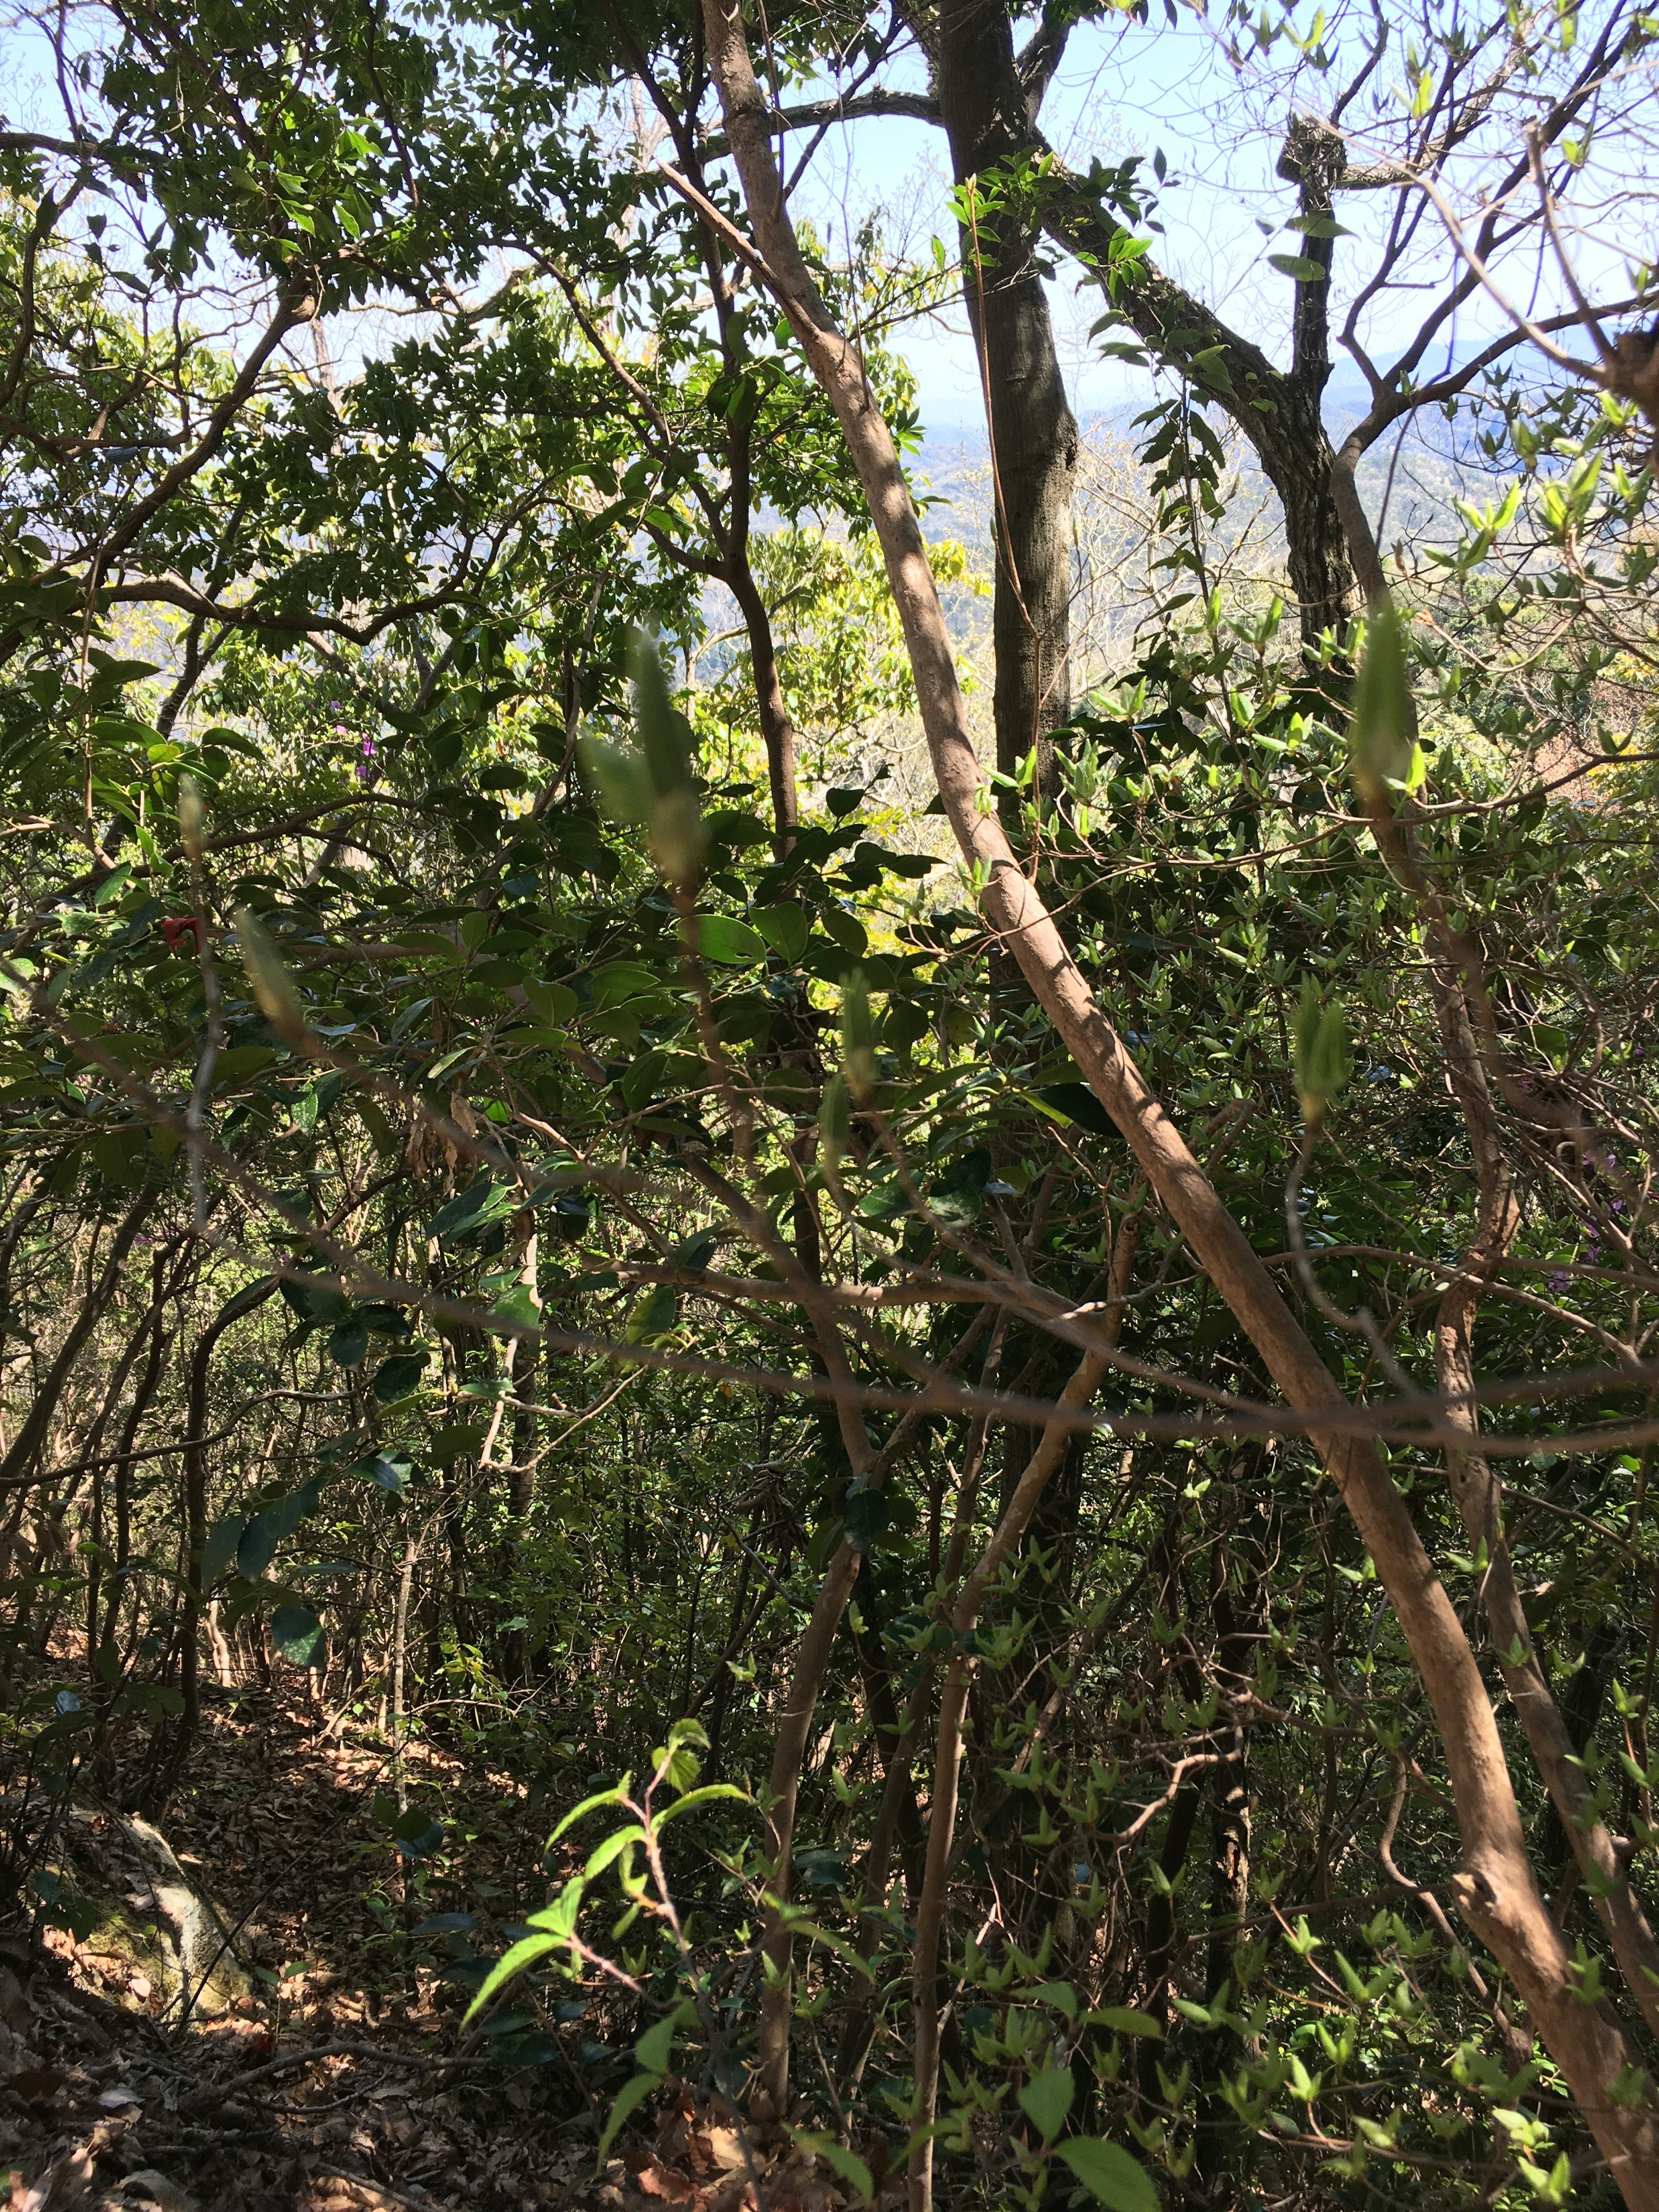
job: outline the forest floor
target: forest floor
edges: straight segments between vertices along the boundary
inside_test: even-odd
[[[512,1781],[428,1742],[410,1747],[405,1772],[410,1802],[443,1823],[445,1842],[427,1861],[401,1863],[390,1832],[386,1747],[374,1735],[326,1741],[300,1702],[256,1692],[214,1706],[162,1826],[186,1881],[210,1900],[246,1969],[181,2030],[177,1998],[156,1966],[167,1907],[133,1856],[131,1834],[116,1810],[77,1789],[56,1826],[49,1861],[95,1927],[0,1929],[0,2189],[9,2180],[9,2212],[528,2212],[545,2205],[612,2211],[675,2203],[697,2212],[734,2212],[756,2203],[731,2112],[681,2094],[597,2177],[593,2147],[611,2098],[633,2069],[628,2050],[570,2041],[580,2028],[526,2018],[495,2037],[463,2039],[461,2014],[503,1931],[543,1899],[545,1823]],[[781,2135],[748,2132],[769,2212],[833,2212],[843,2191]]]

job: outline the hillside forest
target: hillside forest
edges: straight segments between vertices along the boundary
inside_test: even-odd
[[[14,2212],[511,2212],[536,2205],[702,2212],[1659,2212],[1659,1203],[1656,15],[1632,0],[12,0],[0,54],[0,2186]]]

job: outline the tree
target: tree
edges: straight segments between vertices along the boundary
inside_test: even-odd
[[[1068,606],[998,635],[998,766],[975,760],[940,601],[966,556],[922,535],[902,457],[918,425],[897,318],[942,285],[862,240],[842,266],[793,223],[771,149],[831,54],[875,115],[903,27],[800,10],[773,22],[763,93],[734,14],[653,14],[211,21],[224,68],[197,93],[198,14],[76,31],[64,135],[15,132],[4,268],[10,376],[0,1160],[10,1880],[25,1896],[82,1778],[170,1820],[216,1758],[210,1674],[265,1680],[388,1762],[362,1970],[514,1988],[549,2046],[618,2053],[611,2141],[675,2065],[784,2187],[797,2130],[855,2161],[902,2152],[916,2201],[1036,2202],[1066,2174],[1108,2200],[1228,2204],[1249,2193],[1566,2192],[1603,2166],[1637,2205],[1651,2166],[1651,600],[1642,356],[1566,332],[1542,398],[1496,352],[1462,420],[1498,483],[1319,654],[1236,551],[1201,367],[1154,424],[1152,592],[1120,671],[1041,738]],[[1074,189],[987,87],[1041,88],[1066,25],[919,15],[951,93],[964,267],[999,410],[1048,357],[1039,232]],[[535,1785],[525,1879],[553,1886],[445,1929],[473,1846],[425,1802],[414,1747],[430,1729],[467,1774]],[[1066,416],[1054,382],[993,510],[1002,614],[1056,568]],[[955,847],[875,759],[866,720],[916,714]],[[1594,254],[1528,160],[1526,222],[1583,289]],[[1106,256],[1121,305],[1148,288],[1123,174]]]
[[[868,404],[855,356],[829,319],[788,228],[763,100],[749,64],[740,20],[710,0],[707,17],[711,57],[759,246],[783,304],[853,447],[902,613],[939,790],[962,849],[982,878],[991,926],[1014,946],[1022,970],[1092,1089],[1130,1144],[1148,1181],[1291,1401],[1312,1416],[1320,1452],[1365,1542],[1424,1678],[1445,1751],[1463,1836],[1464,1870],[1455,1893],[1461,1911],[1512,1973],[1593,2126],[1626,2197],[1641,2201],[1655,2139],[1646,2088],[1616,2112],[1597,2103],[1608,2080],[1638,2078],[1632,2044],[1611,2019],[1590,2014],[1574,1989],[1571,1962],[1534,1880],[1491,1703],[1462,1626],[1383,1464],[1371,1445],[1318,1424],[1336,1395],[1328,1372],[1184,1142],[1127,1055],[1000,831],[977,806],[981,779],[965,727],[937,599],[891,442]],[[1393,814],[1382,775],[1363,748],[1400,740],[1405,676],[1389,670],[1380,647],[1357,762],[1380,836],[1389,836]],[[923,2123],[933,2117],[938,2031],[927,2023],[938,1929],[925,1908],[919,1932],[917,2087]],[[1628,1979],[1639,1992],[1655,1953],[1639,1908],[1615,1890],[1610,1916],[1620,1923]],[[932,2139],[912,2153],[912,2203],[931,2203]],[[936,1805],[956,1765],[949,1715],[942,1724]],[[846,1596],[832,1574],[820,1600],[820,1616],[837,1613]],[[1441,1382],[1468,1389],[1468,1357],[1460,1353]],[[1485,1204],[1484,1241],[1498,1234],[1490,1210],[1507,1203],[1497,1189]],[[1470,1516],[1497,1543],[1497,1517],[1483,1507]],[[1478,1462],[1456,1455],[1453,1484],[1467,1481]],[[936,1882],[942,1885],[950,1831],[944,1822]],[[1048,1470],[1034,1456],[1030,1488],[1039,1492]],[[1006,1542],[1017,1537],[1019,1499],[1010,1509]],[[1462,1315],[1446,1327],[1462,1336],[1468,1324]]]

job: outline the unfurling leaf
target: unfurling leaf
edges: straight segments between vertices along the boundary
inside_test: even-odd
[[[299,994],[273,939],[249,908],[237,908],[232,918],[255,998],[270,1024],[284,1041],[291,1044],[301,1042],[307,1035],[307,1025]]]
[[[606,811],[617,820],[645,824],[655,865],[670,884],[687,889],[696,881],[707,848],[707,833],[701,817],[694,774],[695,740],[686,717],[673,707],[655,647],[642,633],[636,633],[631,656],[639,747],[623,749],[590,739],[580,747],[583,764],[598,784]]]
[[[1304,1121],[1310,1126],[1321,1120],[1329,1102],[1346,1085],[1351,1069],[1340,1005],[1326,1004],[1314,978],[1306,976],[1294,1024],[1295,1073]]]
[[[867,1104],[874,1094],[877,1072],[867,986],[862,969],[854,969],[843,983],[842,1005],[843,1066],[847,1087],[854,1102],[861,1106]]]
[[[1390,604],[1375,609],[1368,618],[1365,644],[1355,689],[1350,739],[1352,771],[1363,799],[1370,808],[1381,805],[1388,783],[1412,787],[1420,779],[1420,758],[1415,743],[1415,723],[1399,615]]]
[[[844,1076],[838,1071],[826,1085],[818,1115],[819,1133],[826,1165],[832,1174],[846,1150],[850,1136],[850,1104],[848,1085]]]

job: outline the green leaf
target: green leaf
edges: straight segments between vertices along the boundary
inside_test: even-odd
[[[482,1175],[437,1211],[427,1224],[427,1235],[441,1242],[459,1242],[473,1236],[489,1224],[512,1213],[519,1201],[519,1194],[512,1188],[497,1185],[489,1175]]]
[[[758,930],[731,916],[705,913],[696,917],[696,950],[704,960],[734,965],[750,964],[763,957],[767,943]]]
[[[643,1839],[644,1831],[638,1824],[633,1824],[614,1832],[599,1844],[589,1856],[583,1870],[583,1881],[591,1881],[610,1866],[630,1847]]]
[[[276,1058],[276,1053],[267,1046],[247,1044],[230,1048],[220,1054],[216,1065],[214,1081],[216,1088],[231,1084],[270,1065]]]
[[[1111,2212],[1161,2212],[1158,2193],[1145,2167],[1124,2148],[1103,2139],[1078,2138],[1057,2145],[1057,2154],[1075,2176]]]
[[[342,1319],[348,1310],[348,1301],[334,1282],[322,1277],[306,1277],[297,1279],[284,1277],[279,1285],[283,1300],[301,1320],[318,1325],[330,1325]]]
[[[593,994],[593,1004],[597,1008],[606,1009],[623,1005],[634,999],[661,991],[664,980],[656,970],[635,961],[617,961],[604,964],[593,971],[590,980]]]
[[[793,1934],[808,1937],[811,1942],[821,1943],[865,1978],[873,1982],[875,1977],[871,1965],[849,1942],[810,1919],[792,1917],[790,1924]]]
[[[237,1515],[220,1520],[209,1529],[204,1545],[201,1569],[202,1587],[207,1589],[225,1573],[237,1558],[239,1547],[246,1524],[245,1516]]]
[[[635,631],[630,647],[629,672],[634,687],[636,724],[644,757],[655,792],[661,796],[692,789],[695,742],[685,716],[674,708],[655,644],[643,631]]]
[[[845,1500],[842,1518],[847,1540],[859,1551],[865,1553],[872,1549],[878,1537],[892,1520],[891,1502],[884,1490],[866,1488],[853,1492]]]
[[[121,895],[132,874],[134,863],[129,861],[119,864],[106,876],[93,895],[91,903],[94,908],[101,908],[111,903]]]
[[[629,2117],[644,2099],[657,2087],[662,2077],[659,2074],[643,2073],[635,2076],[619,2093],[613,2104],[598,2147],[595,2170],[596,2176],[602,2175],[611,2143]]]
[[[659,2076],[667,2072],[673,2039],[680,2023],[676,2013],[671,2013],[655,2023],[637,2039],[635,2051],[641,2067]]]
[[[526,999],[536,1018],[544,1027],[561,1028],[574,1016],[579,1004],[575,994],[564,985],[529,980],[523,986]]]
[[[406,1342],[413,1334],[410,1321],[398,1308],[386,1303],[374,1302],[362,1304],[358,1310],[361,1317],[372,1334]]]
[[[674,1801],[656,1817],[656,1826],[659,1828],[671,1819],[708,1802],[724,1800],[747,1802],[752,1802],[748,1792],[734,1784],[710,1784],[694,1789]]]
[[[1075,2095],[1075,2083],[1068,2067],[1050,2067],[1035,2076],[1018,2090],[1018,2103],[1044,2142],[1054,2142],[1068,2116]]]
[[[254,1581],[262,1577],[274,1555],[277,1537],[269,1516],[262,1512],[252,1516],[246,1522],[240,1537],[236,1555],[237,1571],[246,1580]]]
[[[562,1942],[568,1942],[574,1931],[586,1886],[583,1877],[574,1877],[565,1884],[559,1896],[548,1906],[527,1917],[526,1925],[538,1933],[551,1936]]]
[[[793,965],[800,959],[805,950],[811,930],[811,919],[805,908],[797,904],[786,903],[752,909],[749,919],[768,945],[784,961]]]
[[[232,920],[257,1002],[274,1030],[289,1043],[298,1043],[306,1034],[306,1019],[298,992],[273,940],[251,909],[244,906],[234,912]]]
[[[1103,2007],[1091,2012],[1087,2016],[1089,2024],[1100,2026],[1111,2032],[1137,2037],[1162,2039],[1164,2030],[1156,2019],[1142,2011],[1124,2007]]]
[[[839,2143],[832,2135],[791,2127],[787,2130],[796,2145],[818,2160],[857,2191],[866,2205],[874,2203],[874,2181],[870,2168],[858,2154]]]
[[[678,1309],[678,1294],[672,1285],[659,1285],[648,1289],[637,1303],[623,1329],[625,1342],[655,1347],[665,1342],[672,1331]]]
[[[427,1372],[430,1354],[423,1350],[393,1354],[382,1362],[374,1373],[371,1388],[376,1401],[383,1405],[394,1404],[407,1397],[420,1387]]]
[[[1328,272],[1321,263],[1309,257],[1283,252],[1273,252],[1265,257],[1271,267],[1300,283],[1322,283],[1328,281]]]
[[[854,1102],[862,1106],[874,1095],[877,1073],[867,985],[862,969],[854,969],[843,981],[842,1004],[842,1027],[843,1071],[850,1096]]]
[[[412,1462],[399,1451],[365,1455],[344,1470],[349,1477],[364,1477],[383,1489],[401,1496],[407,1489],[413,1472]]]
[[[512,1285],[500,1297],[494,1301],[489,1310],[492,1317],[534,1328],[540,1322],[540,1311],[534,1291],[529,1283],[520,1282]]]
[[[550,1844],[557,1842],[576,1822],[591,1812],[602,1807],[617,1804],[624,1801],[631,1781],[631,1776],[625,1774],[617,1784],[582,1801],[559,1821],[550,1840]]]
[[[315,1668],[322,1666],[326,1652],[326,1638],[317,1615],[306,1607],[289,1605],[276,1608],[271,1621],[272,1641],[283,1657],[296,1667]]]
[[[817,1117],[821,1141],[827,1165],[833,1173],[847,1148],[851,1134],[851,1103],[846,1078],[838,1070],[826,1085]]]
[[[361,1315],[354,1314],[347,1316],[336,1324],[330,1335],[328,1349],[331,1358],[340,1368],[349,1370],[360,1366],[367,1357],[369,1333],[367,1322]]]
[[[1036,1094],[1038,1102],[1070,1122],[1097,1134],[1109,1135],[1115,1133],[1114,1123],[1090,1086],[1079,1080],[1046,1086]]]
[[[823,908],[818,918],[821,929],[840,949],[855,961],[862,958],[868,947],[867,933],[856,916],[831,905]]]
[[[494,1995],[521,1972],[552,1952],[562,1948],[562,1939],[552,1934],[538,1934],[526,1937],[512,1946],[486,1977],[463,2019],[463,2028],[468,2027]]]

